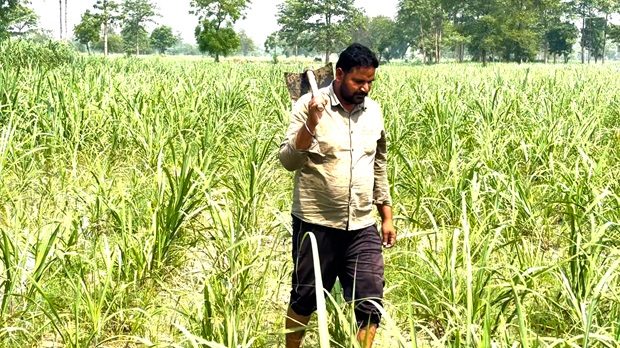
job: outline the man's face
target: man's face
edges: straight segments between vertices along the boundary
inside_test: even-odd
[[[340,89],[339,87],[340,97],[347,103],[356,105],[363,103],[365,98],[371,90],[372,83],[375,78],[375,67],[359,67],[353,69],[346,74],[342,69],[338,68],[336,72],[336,78],[340,83]]]

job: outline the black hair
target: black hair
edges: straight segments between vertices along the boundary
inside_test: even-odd
[[[346,73],[350,72],[353,68],[364,67],[364,68],[371,67],[376,68],[379,66],[379,62],[375,54],[367,47],[358,43],[354,43],[348,47],[340,54],[339,59],[336,65],[336,69],[340,68]]]

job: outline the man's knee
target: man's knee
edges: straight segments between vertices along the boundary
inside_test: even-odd
[[[310,295],[306,295],[304,296],[300,294],[293,291],[291,294],[291,299],[289,305],[292,310],[298,315],[303,316],[309,316],[317,310],[316,298],[314,294]]]

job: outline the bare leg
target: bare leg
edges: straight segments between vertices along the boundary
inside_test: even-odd
[[[310,316],[303,316],[299,315],[293,311],[293,309],[289,307],[288,309],[286,321],[285,326],[286,329],[292,329],[305,327],[308,323],[310,319]],[[305,333],[305,330],[298,330],[300,331],[291,332],[286,334],[286,348],[299,348],[301,344],[303,337]]]
[[[376,332],[377,326],[376,324],[372,324],[370,325],[359,329],[357,337],[360,344],[363,348],[371,348],[373,343]]]

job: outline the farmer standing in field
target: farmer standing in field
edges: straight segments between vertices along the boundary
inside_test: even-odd
[[[309,321],[310,315],[317,309],[312,252],[309,238],[304,238],[305,232],[311,232],[316,236],[323,283],[326,290],[331,291],[337,277],[343,285],[345,300],[354,301],[356,318],[359,330],[357,337],[363,347],[371,347],[381,316],[373,301],[381,305],[384,285],[382,247],[392,247],[397,239],[392,219],[391,200],[386,168],[387,160],[387,147],[382,112],[379,105],[368,97],[379,63],[374,53],[360,44],[353,44],[340,54],[336,67],[335,81],[315,96],[305,94],[295,105],[285,139],[280,150],[280,161],[287,170],[295,172],[292,214],[293,222],[293,257],[294,265],[291,296],[286,323],[286,329],[304,328]],[[300,330],[286,335],[286,348],[296,348],[300,346],[305,331]],[[382,222],[380,235],[375,224],[372,205],[377,206]]]

